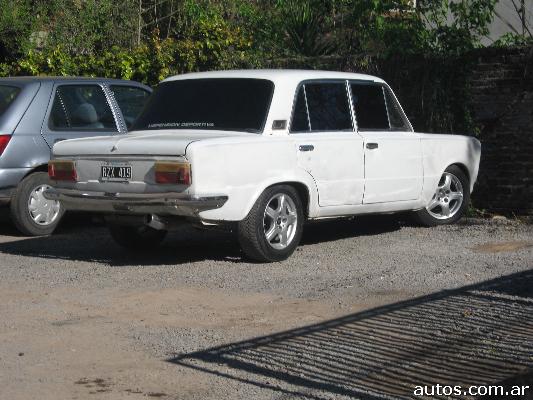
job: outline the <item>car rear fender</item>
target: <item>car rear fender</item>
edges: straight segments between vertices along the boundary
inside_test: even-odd
[[[296,153],[287,138],[279,138],[249,137],[217,139],[194,142],[187,148],[187,158],[192,162],[193,192],[198,195],[207,195],[211,193],[223,194],[228,196],[228,202],[220,209],[207,211],[200,214],[203,219],[214,220],[240,221],[244,219],[259,197],[267,187],[278,184],[289,184],[296,185],[298,189],[306,188],[308,199],[308,216],[312,218],[318,214],[318,193],[313,178],[304,170],[297,166]]]

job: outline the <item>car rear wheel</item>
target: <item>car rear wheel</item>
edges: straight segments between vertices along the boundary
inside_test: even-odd
[[[268,262],[281,261],[288,258],[294,251],[300,242],[303,228],[303,209],[301,200],[297,192],[293,187],[286,185],[269,187],[258,199],[245,219],[239,222],[238,229],[239,242],[243,251],[250,259],[261,262]]]
[[[467,209],[470,198],[469,181],[467,177],[464,173],[458,166],[452,165],[445,170],[431,199],[427,206],[423,209],[416,212],[415,217],[418,222],[425,226],[432,226],[455,223],[462,217]]]
[[[115,242],[122,247],[135,252],[147,252],[158,247],[167,235],[167,231],[154,229],[148,226],[126,226],[112,224],[108,226],[111,235]]]
[[[24,178],[18,186],[11,200],[10,207],[11,219],[18,230],[22,233],[29,236],[41,236],[51,234],[56,228],[64,214],[64,210],[60,202],[44,198],[43,194],[45,190],[51,188],[47,172],[36,172]]]

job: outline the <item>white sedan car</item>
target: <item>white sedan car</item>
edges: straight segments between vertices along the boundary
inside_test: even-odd
[[[223,226],[235,227],[244,253],[251,259],[266,262],[287,259],[297,247],[306,221],[366,214],[412,211],[421,223],[429,226],[456,222],[465,212],[478,172],[481,144],[474,138],[465,136],[415,133],[390,87],[378,77],[351,73],[287,70],[248,70],[195,73],[168,78],[159,85],[131,132],[124,136],[66,140],[55,145],[48,171],[54,187],[44,194],[49,199],[61,201],[67,209],[105,213],[113,237],[119,244],[134,250],[148,249],[161,242],[167,231],[178,224],[191,223],[206,227]]]

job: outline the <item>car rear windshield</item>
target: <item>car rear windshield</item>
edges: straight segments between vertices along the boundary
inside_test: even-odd
[[[133,130],[181,129],[216,130],[229,130],[259,133],[263,130],[270,105],[274,88],[273,82],[261,79],[231,78],[222,79],[196,79],[171,81],[160,84],[152,96],[143,112],[134,125]]]
[[[20,91],[20,88],[12,86],[0,85],[0,118],[4,114],[12,103],[13,103]]]

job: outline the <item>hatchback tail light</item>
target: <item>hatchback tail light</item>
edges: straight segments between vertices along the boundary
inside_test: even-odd
[[[11,138],[11,136],[9,135],[0,135],[0,156],[2,155],[9,142]]]
[[[191,168],[190,163],[178,162],[156,162],[155,165],[155,179],[156,183],[163,184],[174,184],[191,185],[192,181],[191,176]]]
[[[77,181],[77,175],[75,167],[75,163],[73,161],[53,160],[48,163],[48,173],[51,180],[60,181]]]

